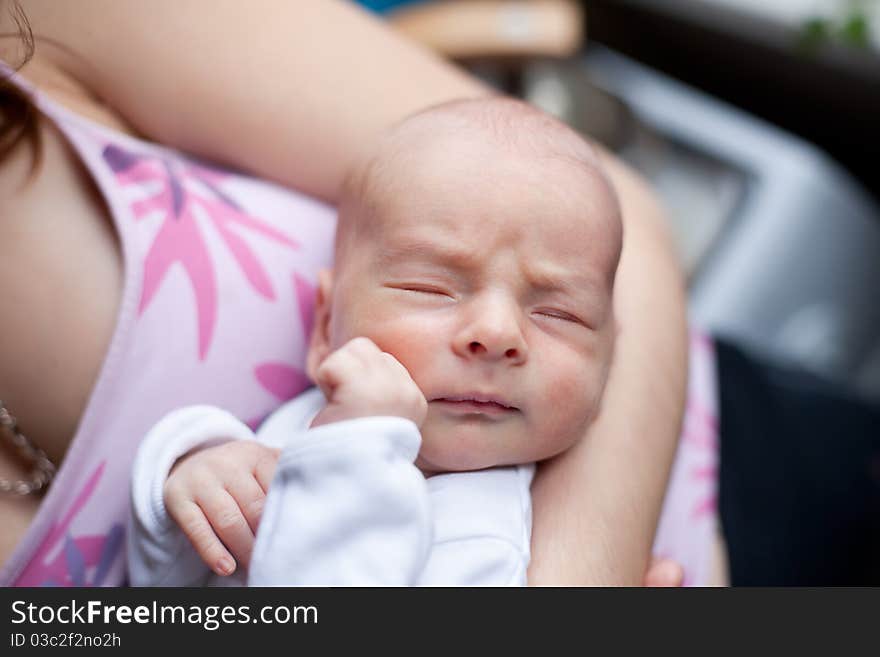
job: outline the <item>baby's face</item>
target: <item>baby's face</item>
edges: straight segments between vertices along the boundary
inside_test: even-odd
[[[534,461],[562,452],[582,435],[597,409],[609,365],[615,331],[611,295],[617,253],[609,236],[608,221],[618,221],[616,207],[599,175],[560,160],[499,157],[497,150],[478,143],[446,143],[422,148],[417,159],[389,165],[382,175],[397,182],[392,186],[373,185],[369,197],[348,205],[363,228],[337,268],[328,296],[326,325],[316,327],[316,346],[322,357],[354,337],[366,336],[404,365],[428,401],[427,419],[422,427],[423,445],[417,464],[427,472],[455,471]]]

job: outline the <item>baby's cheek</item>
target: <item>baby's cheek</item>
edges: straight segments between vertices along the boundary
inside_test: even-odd
[[[398,318],[394,319],[389,318],[367,329],[367,337],[371,338],[381,350],[391,354],[406,367],[412,377],[419,383],[419,375],[425,372],[432,358],[436,358],[437,352],[432,340],[432,333],[426,323],[410,319],[402,319]]]
[[[547,371],[544,376],[546,383],[546,396],[550,399],[562,404],[583,408],[584,404],[594,396],[594,391],[597,384],[597,368],[592,362],[571,358],[566,360],[561,359],[558,365]]]
[[[597,368],[592,365],[582,365],[578,367],[557,368],[548,374],[542,402],[545,426],[550,430],[547,435],[549,440],[570,443],[572,436],[581,437],[595,414],[598,382]]]

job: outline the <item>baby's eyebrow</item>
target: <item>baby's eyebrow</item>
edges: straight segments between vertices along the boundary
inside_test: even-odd
[[[570,296],[581,294],[591,286],[581,283],[577,283],[568,278],[542,274],[530,274],[529,281],[532,288],[543,293],[559,293]]]
[[[478,256],[471,251],[431,240],[408,239],[404,242],[385,246],[381,251],[377,260],[379,265],[391,265],[405,259],[418,258],[450,267],[457,270],[467,270],[475,268],[478,262]]]
[[[592,277],[588,275],[562,269],[555,271],[551,269],[537,268],[531,268],[526,274],[529,284],[536,290],[543,293],[558,293],[570,296],[581,296],[599,291],[600,287]]]

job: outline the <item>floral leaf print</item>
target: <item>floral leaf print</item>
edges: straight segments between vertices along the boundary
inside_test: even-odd
[[[712,412],[694,395],[689,395],[681,438],[682,442],[688,443],[695,452],[702,454],[704,459],[709,459],[709,464],[696,464],[691,467],[689,472],[691,479],[712,482],[717,481],[718,469],[714,461],[715,456],[718,450],[718,421]],[[718,504],[718,497],[713,485],[713,492],[696,501],[691,513],[692,517],[696,519],[716,511]]]
[[[254,374],[261,386],[280,401],[287,401],[309,387],[310,383],[305,373],[298,368],[281,363],[273,362],[266,362],[255,367]]]
[[[718,500],[716,495],[710,495],[698,501],[692,511],[692,517],[696,519],[708,514],[713,514],[717,510]]]
[[[261,386],[280,401],[287,401],[309,387],[311,383],[304,371],[297,367],[281,362],[270,361],[259,364],[254,370],[255,377]],[[307,344],[313,323],[316,289],[314,285],[301,275],[294,273],[292,279],[292,286],[299,310],[299,317],[305,344]]]
[[[314,285],[303,277],[298,274],[294,273],[293,278],[293,285],[300,313],[300,318],[303,330],[304,340],[307,344],[312,331],[314,320],[314,310],[316,294],[316,289]]]
[[[76,495],[72,504],[59,523],[53,526],[16,582],[16,586],[101,586],[112,567],[116,564],[124,543],[124,526],[116,522],[107,534],[95,534],[75,536],[69,531],[70,524],[91,498],[103,473],[105,462],[101,462]],[[57,553],[50,559],[52,552]],[[94,575],[89,576],[93,568]]]
[[[282,362],[264,362],[254,367],[254,377],[263,389],[270,393],[278,402],[285,402],[293,398],[312,384],[303,370]],[[266,413],[259,416],[253,417],[245,421],[245,424],[256,432],[268,415]]]
[[[66,539],[64,549],[67,571],[72,585],[78,587],[84,586],[86,582],[86,578],[85,571],[86,571],[85,558],[74,540],[70,535]]]
[[[219,186],[229,174],[190,161],[165,159],[159,156],[137,154],[111,144],[104,148],[103,157],[121,185],[147,185],[152,189],[158,187],[150,196],[132,203],[131,208],[136,222],[157,211],[162,217],[162,224],[145,258],[143,287],[139,307],[139,314],[145,313],[174,263],[181,265],[192,287],[196,300],[199,360],[204,360],[212,343],[217,317],[217,286],[214,265],[196,216],[205,217],[224,243],[250,286],[260,296],[272,302],[276,298],[267,271],[238,231],[243,230],[260,235],[278,244],[297,250],[300,244],[280,231],[250,215]]]
[[[254,377],[263,389],[269,392],[280,402],[288,401],[307,388],[312,384],[305,372],[298,367],[282,362],[269,361],[258,364],[254,369]],[[300,274],[294,273],[292,277],[292,288],[298,306],[304,344],[308,344],[313,325],[316,286]],[[248,419],[245,423],[255,431],[265,419],[265,415]]]
[[[232,253],[250,283],[259,294],[269,300],[275,301],[275,295],[270,282],[265,272],[256,258],[243,239],[230,229],[228,222],[224,220],[229,214],[228,209],[220,204],[206,204],[205,205],[212,208],[216,222],[215,226],[223,240]]]
[[[102,586],[111,567],[115,564],[123,545],[124,529],[120,523],[116,523],[106,535],[102,534],[78,536],[67,535],[61,552],[45,566],[44,579],[40,582],[40,586]]]
[[[144,262],[144,276],[142,294],[138,309],[139,316],[147,309],[172,265],[178,263],[183,267],[188,276],[195,295],[199,340],[199,359],[204,360],[212,340],[216,317],[217,296],[215,275],[207,249],[194,221],[186,220],[181,222],[165,221],[148,253]]]
[[[125,532],[124,528],[121,523],[117,523],[112,526],[105,539],[102,548],[95,573],[91,582],[91,586],[101,586],[106,576],[123,546],[123,540]]]
[[[75,517],[91,497],[103,473],[106,461],[102,461],[90,476],[81,490],[77,493],[71,506],[59,522],[53,525],[50,530],[15,584],[19,586],[35,586],[50,578],[55,580],[61,584],[67,578],[67,570],[60,555],[50,563],[48,559],[49,555],[67,534],[70,525]]]

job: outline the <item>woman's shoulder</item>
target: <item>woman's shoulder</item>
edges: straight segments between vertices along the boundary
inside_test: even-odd
[[[77,114],[111,129],[133,136],[137,136],[137,132],[121,114],[103,102],[96,90],[90,89],[86,83],[49,59],[37,52],[16,74],[32,91],[45,96],[55,103]]]

